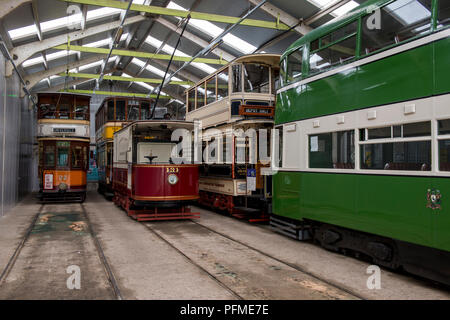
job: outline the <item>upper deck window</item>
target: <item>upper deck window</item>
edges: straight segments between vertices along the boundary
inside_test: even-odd
[[[126,119],[126,109],[125,100],[116,100],[116,121],[125,121]]]
[[[211,103],[216,101],[216,76],[215,76],[206,81],[207,92],[207,104]]]
[[[107,121],[115,121],[114,110],[114,100],[109,100],[107,103]]]
[[[369,15],[363,18],[362,23],[361,48],[361,56],[391,45],[399,43],[420,35],[429,31],[431,27],[431,0],[398,0],[384,7],[380,11],[380,24],[374,23],[373,15]]]
[[[311,48],[319,48],[315,50],[311,50],[309,64],[310,74],[315,74],[329,69],[337,65],[343,64],[350,61],[355,57],[357,40],[356,35],[358,23],[356,21],[328,34],[311,43]]]
[[[438,3],[438,27],[442,27],[447,26],[450,24],[450,2],[447,0],[439,0]]]
[[[188,112],[194,111],[195,109],[195,88],[192,88],[192,89],[188,91],[188,100],[187,104],[188,106]]]
[[[269,67],[261,64],[255,64],[247,63],[243,65],[244,77],[244,92],[263,93],[269,93],[270,81],[269,71]]]
[[[151,113],[150,103],[148,102],[143,101],[142,103],[141,101],[141,120],[145,120],[150,119]]]
[[[139,101],[137,100],[128,99],[127,115],[127,119],[130,121],[139,120]]]
[[[196,88],[196,109],[203,107],[205,104],[205,94],[204,83],[203,83],[197,87]]]
[[[228,96],[228,83],[229,79],[228,72],[228,67],[226,68],[218,74],[217,81],[217,100],[219,100],[223,98]]]
[[[242,92],[242,72],[241,65],[239,64],[232,66],[232,80],[233,78],[232,85],[232,92]]]
[[[301,77],[302,73],[302,64],[303,48],[298,49],[300,50],[295,51],[289,55],[287,59],[286,74],[286,80],[288,83],[293,81],[297,78]]]

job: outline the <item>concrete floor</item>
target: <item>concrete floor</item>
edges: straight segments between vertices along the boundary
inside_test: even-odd
[[[265,225],[254,225],[222,215],[198,208],[202,217],[195,221],[180,221],[141,223],[132,220],[121,210],[94,191],[90,191],[85,204],[61,204],[40,206],[30,197],[24,200],[8,214],[0,219],[0,275],[2,274],[34,218],[39,213],[34,227],[15,260],[0,282],[0,299],[117,299],[101,256],[97,250],[91,228],[96,235],[123,299],[375,299],[450,299],[450,289],[407,275],[398,274],[382,269],[381,276],[381,289],[368,290],[366,283],[369,276],[366,272],[368,263],[330,252],[310,243],[295,241],[273,232]],[[69,266],[79,266],[81,274],[81,289],[69,289],[66,283],[71,274],[66,272]]]

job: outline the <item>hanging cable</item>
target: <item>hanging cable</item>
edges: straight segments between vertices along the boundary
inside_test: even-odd
[[[180,33],[179,37],[168,64],[166,68],[164,76],[162,81],[158,88],[157,98],[156,98],[152,112],[150,119],[153,119],[158,101],[159,101],[160,94],[170,67],[174,56],[178,47],[184,32],[188,24],[191,17],[190,14],[186,17],[186,20],[181,33]]]

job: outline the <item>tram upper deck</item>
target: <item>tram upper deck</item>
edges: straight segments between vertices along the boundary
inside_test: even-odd
[[[274,115],[275,101],[275,83],[279,76],[279,67],[280,55],[270,54],[254,54],[238,58],[200,81],[194,86],[186,91],[186,98],[187,104],[186,121],[202,120],[203,129],[221,124],[238,121],[243,119],[259,117],[272,119]]]
[[[38,121],[37,136],[38,139],[52,139],[56,137],[69,138],[90,139],[89,121],[90,119],[90,97],[88,96],[63,93],[38,93],[38,108],[37,117]]]

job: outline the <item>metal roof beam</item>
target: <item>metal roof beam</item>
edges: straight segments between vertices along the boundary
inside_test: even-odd
[[[153,59],[166,60],[170,60],[171,55],[165,54],[157,54],[145,52],[134,51],[118,49],[113,49],[111,54],[113,55],[134,57],[141,58]],[[65,50],[78,51],[82,52],[93,53],[108,54],[110,51],[110,49],[104,48],[89,47],[83,46],[69,45],[66,44],[62,45],[56,46],[52,49]],[[217,59],[201,58],[197,58],[193,60],[196,62],[210,64],[225,65],[229,63],[225,60]],[[192,57],[178,56],[174,56],[173,61],[182,61],[184,62],[191,61]]]
[[[94,94],[99,95],[112,96],[133,97],[147,98],[147,94],[143,93],[122,92],[101,91],[95,91],[95,93],[91,90],[78,90],[69,89],[65,90],[60,90],[62,91],[71,93],[84,94],[88,94],[92,95]],[[166,95],[161,95],[160,98],[165,99],[173,99],[173,97]],[[156,94],[149,97],[152,98],[156,98]]]
[[[97,56],[84,59],[71,63],[63,65],[44,71],[31,74],[24,77],[25,82],[32,89],[37,83],[46,78],[66,71],[68,69],[70,70],[88,64],[96,62],[107,56]]]
[[[189,14],[192,19],[196,19],[230,24],[234,24],[240,21],[241,18],[214,14],[179,10],[162,7],[133,4],[129,10],[143,12],[152,14],[174,16],[182,18],[186,18]],[[123,9],[127,9],[128,3],[114,0],[59,0],[71,3],[75,3]],[[245,19],[239,23],[241,25],[281,30],[288,30],[289,26],[284,23],[275,22],[251,19]]]
[[[331,13],[332,12],[349,2],[351,0],[339,0],[341,1],[334,2],[323,8],[318,12],[304,21],[305,24],[310,24],[318,20],[324,16]]]
[[[100,33],[114,29],[120,26],[120,21],[112,22],[92,27],[82,31],[75,31],[68,34],[64,34],[54,37],[46,39],[42,41],[34,42],[16,47],[11,50],[11,56],[13,57],[15,64],[19,66],[26,60],[36,53],[43,51],[62,44],[66,43],[69,36],[71,42]],[[143,21],[148,18],[139,15],[126,19],[124,25],[127,25]],[[12,66],[7,63],[6,74],[8,76],[12,75]]]
[[[32,12],[33,18],[37,33],[40,42],[41,41],[43,40],[42,31],[40,25],[40,20],[37,6],[37,2],[38,1],[34,0],[31,2]]]
[[[305,35],[313,29],[308,26],[301,20],[294,17],[270,3],[267,2],[260,8],[270,15],[278,19],[283,23],[289,27],[281,30],[286,30],[293,27],[296,32],[302,35]],[[247,0],[254,5],[260,4],[263,0]]]
[[[162,83],[162,79],[150,78],[135,77],[113,76],[109,76],[105,75],[104,78],[106,80],[112,80],[128,82],[136,82],[153,83],[158,84]],[[78,78],[93,79],[98,79],[100,75],[96,74],[80,73],[75,73],[69,72],[68,77]],[[195,84],[194,82],[190,81],[171,81],[170,84],[177,85],[189,85],[191,86]],[[61,72],[63,73],[59,73],[60,76],[66,76],[66,72]]]
[[[33,0],[4,0],[1,5],[0,8],[0,19],[7,15],[13,11],[17,8],[26,3],[28,3],[32,1]]]

